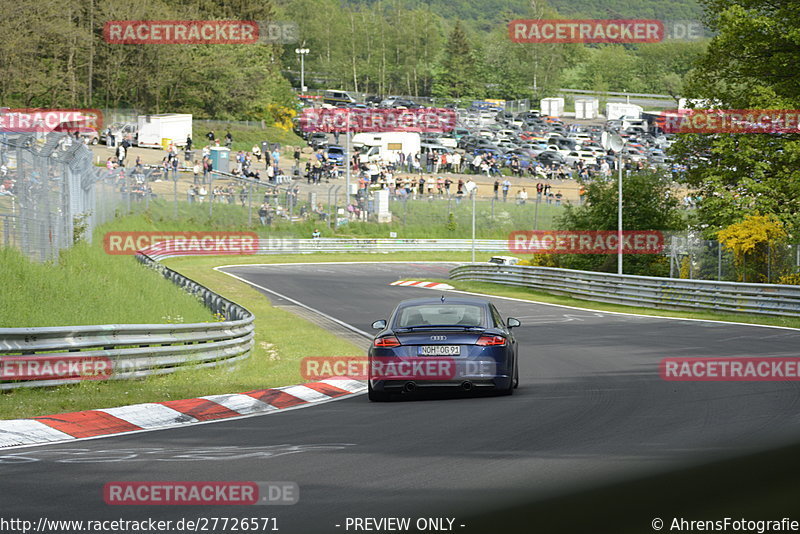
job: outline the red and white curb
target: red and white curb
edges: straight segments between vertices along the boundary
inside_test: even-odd
[[[447,284],[433,282],[429,282],[408,280],[399,280],[394,282],[389,285],[396,286],[410,286],[430,289],[441,290],[451,290],[455,288]]]
[[[201,423],[224,419],[262,414],[324,402],[361,393],[366,389],[366,384],[357,380],[332,378],[316,382],[299,385],[251,391],[239,394],[211,395],[198,398],[142,404],[37,417],[29,419],[6,420],[0,421],[0,448],[67,441]]]

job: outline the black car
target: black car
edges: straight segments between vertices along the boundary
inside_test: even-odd
[[[557,152],[551,151],[546,151],[539,154],[536,159],[541,163],[545,165],[558,164],[566,164],[566,160],[563,155]]]
[[[313,132],[308,138],[308,143],[313,149],[317,149],[324,148],[329,143],[327,134],[320,132]]]
[[[405,300],[399,303],[388,319],[375,321],[371,327],[378,330],[368,354],[368,396],[371,401],[387,401],[392,394],[410,394],[418,390],[493,391],[508,395],[512,394],[519,383],[518,348],[511,329],[520,326],[519,320],[510,317],[505,321],[494,305],[485,299],[460,297],[451,298],[443,296],[434,298],[422,298]]]

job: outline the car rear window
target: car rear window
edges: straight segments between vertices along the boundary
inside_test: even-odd
[[[482,306],[467,304],[441,304],[429,305],[409,306],[401,309],[395,322],[395,327],[425,326],[430,325],[475,326],[482,326],[484,322],[484,310]]]

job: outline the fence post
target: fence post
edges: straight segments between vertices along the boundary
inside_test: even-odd
[[[208,190],[209,206],[209,219],[213,218],[213,205],[215,200],[213,192],[213,183],[214,175],[212,171],[209,175],[209,186]]]
[[[771,283],[771,245],[769,242],[767,245],[767,261],[767,283]]]
[[[718,255],[718,281],[722,281],[722,247],[721,242],[717,241]]]
[[[252,184],[249,184],[248,187],[247,201],[248,203],[248,226],[252,228]]]

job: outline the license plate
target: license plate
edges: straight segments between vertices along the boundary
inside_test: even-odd
[[[459,356],[461,351],[461,346],[455,345],[435,345],[433,346],[420,346],[418,354],[422,356]]]

